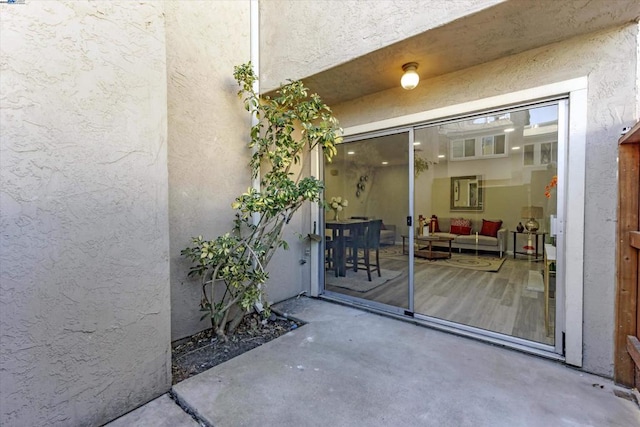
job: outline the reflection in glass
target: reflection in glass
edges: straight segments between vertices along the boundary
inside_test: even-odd
[[[557,187],[566,185],[558,177],[558,109],[556,103],[478,117],[416,127],[414,154],[427,167],[418,174],[410,174],[408,137],[406,133],[360,140],[342,145],[333,163],[325,165],[326,197],[341,196],[350,199],[344,218],[358,217],[382,219],[380,262],[382,272],[389,271],[399,275],[386,281],[357,289],[341,286],[336,282],[334,270],[326,269],[325,289],[333,294],[369,303],[408,308],[408,266],[412,263],[414,270],[413,312],[436,319],[548,345],[554,345],[556,263],[550,271],[543,262],[546,245],[552,245],[554,240],[550,235],[550,217],[557,215]],[[517,232],[523,206],[542,207],[542,217],[536,218],[540,229],[535,233]],[[414,248],[415,258],[409,261],[410,229],[406,224],[407,214],[413,219]],[[362,175],[368,175],[367,185],[362,189],[356,185]],[[414,212],[408,213],[410,196],[413,200]],[[409,195],[409,179],[413,180],[414,193]],[[347,156],[346,147],[357,154]]]

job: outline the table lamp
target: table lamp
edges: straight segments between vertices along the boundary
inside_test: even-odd
[[[541,218],[543,214],[543,208],[536,206],[525,206],[527,207],[522,207],[521,212],[521,218],[526,219],[525,228],[530,233],[536,232],[539,228],[539,225],[535,218]]]

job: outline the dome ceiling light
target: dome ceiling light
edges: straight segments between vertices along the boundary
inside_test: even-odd
[[[404,73],[401,79],[401,84],[404,89],[408,90],[412,90],[418,85],[420,78],[417,72],[418,63],[414,62],[403,64],[402,68]]]

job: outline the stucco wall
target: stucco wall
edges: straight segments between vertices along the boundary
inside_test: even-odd
[[[161,394],[170,387],[170,337],[166,143],[166,75],[163,6],[161,2],[84,2],[29,1],[21,5],[0,5],[0,130],[1,278],[0,311],[0,424],[4,426],[65,426],[101,424]]]
[[[371,1],[349,0],[260,0],[261,39],[262,55],[261,61],[263,90],[271,90],[290,79],[300,79],[346,62],[375,50],[500,3],[505,0],[466,0],[446,1],[420,0],[381,0]]]
[[[306,238],[307,234],[313,231],[313,225],[311,221],[311,203],[307,202],[296,212],[290,222],[286,225],[283,235],[288,244],[288,250],[279,249],[272,259],[268,267],[269,279],[267,283],[267,298],[270,303],[278,302],[296,296],[304,291],[310,292],[311,268],[310,257],[311,247],[313,243]],[[296,175],[300,173],[304,176],[310,175],[309,156],[305,157],[297,167],[292,168],[292,172]],[[320,231],[319,225],[315,232]]]
[[[166,2],[169,154],[169,181],[172,332],[173,341],[211,326],[210,321],[199,321],[201,314],[198,310],[201,292],[198,281],[187,278],[189,265],[179,252],[189,245],[192,237],[202,235],[206,238],[214,238],[232,229],[234,216],[230,203],[251,185],[249,167],[250,151],[246,146],[249,137],[250,117],[237,94],[239,88],[233,78],[233,67],[250,60],[249,1]]]
[[[350,102],[334,106],[334,112],[345,127],[437,108],[583,76],[588,76],[588,106],[586,175],[584,309],[584,369],[606,376],[612,376],[613,358],[615,256],[615,238],[617,171],[617,143],[622,127],[632,125],[637,119],[637,23],[622,27],[575,38],[425,81],[412,91],[404,91],[400,88],[379,93]]]

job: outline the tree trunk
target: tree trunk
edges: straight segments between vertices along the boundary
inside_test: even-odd
[[[230,308],[230,319],[228,323],[229,325],[226,331],[230,334],[233,334],[235,330],[239,325],[243,319],[245,314],[239,306],[236,304]]]

